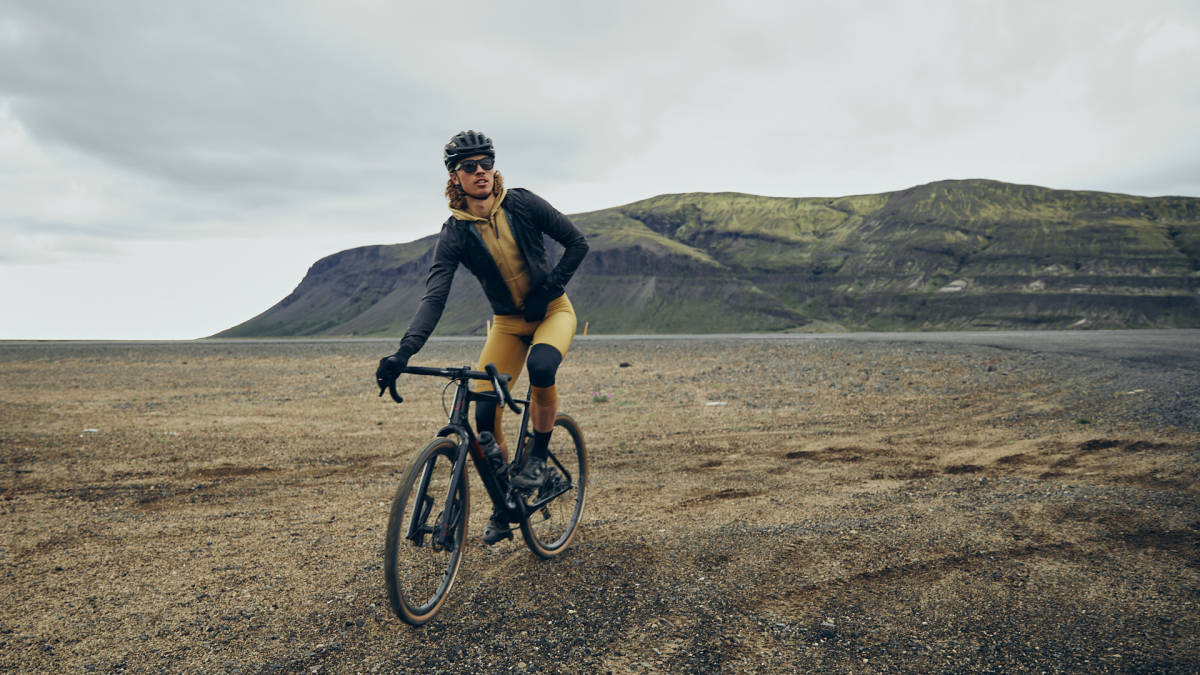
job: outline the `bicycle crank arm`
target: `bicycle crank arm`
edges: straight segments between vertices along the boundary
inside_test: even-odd
[[[563,486],[553,493],[535,501],[528,506],[528,512],[533,513],[555,499],[573,489],[573,485],[568,484]]]

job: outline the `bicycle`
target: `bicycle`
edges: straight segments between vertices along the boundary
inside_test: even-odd
[[[415,457],[404,474],[391,505],[384,549],[384,576],[390,605],[399,618],[416,627],[436,616],[451,591],[462,561],[470,503],[465,459],[469,455],[499,516],[519,525],[524,542],[537,556],[547,559],[560,555],[572,542],[584,507],[587,481],[587,456],[583,436],[578,424],[569,415],[557,414],[547,464],[551,476],[536,492],[528,493],[508,485],[508,470],[522,467],[532,434],[529,428],[528,399],[514,399],[508,389],[509,376],[500,374],[492,363],[482,372],[463,367],[439,368],[407,366],[403,374],[445,377],[457,385],[448,422]],[[515,453],[512,463],[493,466],[468,421],[470,404],[482,400],[494,401],[522,416]],[[468,387],[471,380],[491,380],[494,392],[475,392]],[[388,391],[397,403],[403,402],[393,381]]]

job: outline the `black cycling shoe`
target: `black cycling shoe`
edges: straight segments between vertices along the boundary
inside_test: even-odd
[[[544,459],[540,460],[532,458],[529,458],[520,472],[512,476],[510,480],[512,486],[522,490],[530,490],[538,488],[545,484],[549,474],[546,468],[546,463]]]
[[[481,540],[487,545],[492,545],[504,539],[512,539],[513,535],[509,524],[506,520],[500,519],[494,512],[483,535]]]

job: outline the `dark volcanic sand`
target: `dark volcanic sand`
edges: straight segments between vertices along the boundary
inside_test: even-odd
[[[583,529],[563,558],[541,562],[517,540],[486,549],[476,543],[488,514],[485,492],[474,478],[470,549],[450,602],[432,624],[414,630],[390,615],[382,587],[381,548],[388,503],[407,461],[444,421],[439,381],[408,378],[402,407],[375,397],[370,375],[392,342],[0,343],[0,571],[0,669],[24,671],[545,671],[1110,671],[1196,672],[1200,667],[1200,458],[1198,332],[1114,333],[1114,349],[1044,345],[948,343],[903,338],[626,340],[579,339],[560,372],[562,408],[580,421],[588,437],[593,471]],[[473,364],[478,340],[432,342],[414,364]],[[1173,346],[1137,349],[1139,335]]]

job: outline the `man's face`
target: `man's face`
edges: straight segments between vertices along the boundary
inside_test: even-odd
[[[480,154],[461,160],[453,175],[456,181],[468,195],[477,199],[485,199],[492,193],[494,178],[494,168],[484,170],[479,161],[484,160],[492,161],[485,155]],[[470,172],[466,169],[475,169]]]

